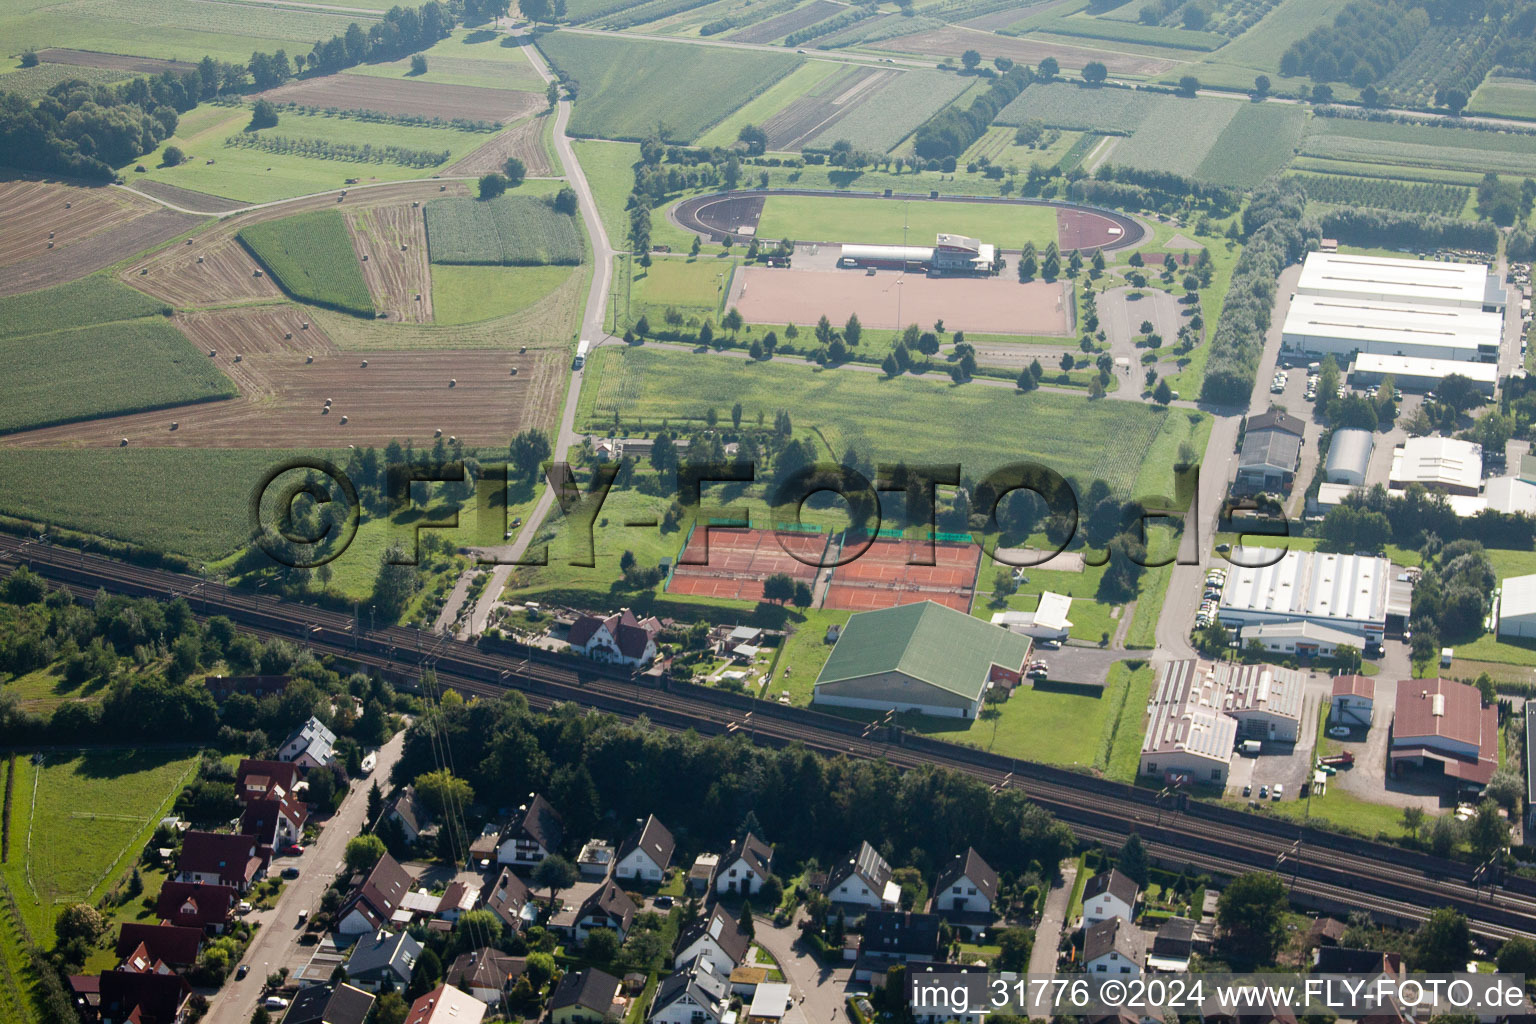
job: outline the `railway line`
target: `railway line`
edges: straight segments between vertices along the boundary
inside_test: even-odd
[[[1472,866],[1171,795],[919,737],[891,727],[872,727],[803,708],[792,708],[680,682],[656,689],[620,672],[508,641],[461,642],[446,636],[403,627],[368,628],[352,615],[227,588],[220,583],[9,537],[0,537],[0,574],[24,564],[87,601],[98,591],[165,600],[185,597],[198,615],[223,615],[255,635],[279,637],[398,678],[411,679],[430,668],[441,686],[492,699],[516,688],[538,709],[566,701],[633,720],[642,716],[656,726],[709,736],[742,733],[758,743],[780,746],[799,744],[823,754],[885,760],[906,771],[932,765],[966,773],[995,788],[1015,788],[1061,820],[1083,840],[1117,847],[1132,830],[1141,834],[1155,860],[1221,875],[1262,868],[1290,877],[1295,898],[1327,910],[1366,909],[1384,921],[1410,926],[1438,906],[1453,906],[1466,914],[1479,934],[1494,939],[1536,932],[1536,885],[1519,878],[1494,891],[1474,883]]]

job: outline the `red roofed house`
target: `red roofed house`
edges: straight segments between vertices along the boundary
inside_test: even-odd
[[[116,947],[116,955],[123,958],[141,949],[147,956],[162,962],[175,970],[195,965],[204,933],[201,929],[167,924],[124,923]]]
[[[256,839],[266,850],[283,849],[301,840],[309,809],[305,804],[292,796],[247,800],[240,821],[239,831]]]
[[[1483,704],[1478,688],[1452,680],[1438,679],[1402,680],[1398,684],[1395,714],[1392,726],[1389,757],[1394,774],[1409,766],[1442,772],[1445,776],[1479,787],[1486,785],[1498,767],[1497,709]]]
[[[138,973],[119,969],[102,973],[99,982],[99,1011],[101,1024],[179,1024],[183,1019],[192,990],[182,978],[174,974]]]
[[[403,898],[410,889],[413,877],[386,852],[364,880],[352,890],[342,904],[336,916],[338,932],[349,935],[371,934],[390,924]]]
[[[190,831],[185,834],[177,865],[176,881],[233,886],[243,892],[264,874],[270,855],[262,853],[255,839],[245,835]]]
[[[1330,726],[1369,727],[1372,719],[1375,687],[1373,678],[1361,675],[1342,675],[1334,678],[1333,683],[1329,721]]]
[[[299,765],[289,762],[252,759],[242,759],[237,770],[236,797],[242,801],[292,795],[299,777]]]
[[[233,909],[238,901],[239,890],[232,886],[189,883],[169,880],[164,883],[157,899],[156,914],[160,919],[173,925],[201,929],[207,932],[222,933],[227,925]]]
[[[456,988],[440,985],[433,990],[419,997],[412,1005],[406,1019],[406,1024],[479,1024],[488,1008],[484,1002]]]
[[[660,623],[654,616],[640,620],[627,608],[607,617],[583,616],[575,621],[569,630],[568,639],[571,649],[595,660],[637,666],[647,664],[655,658],[657,652],[655,638],[662,628]]]

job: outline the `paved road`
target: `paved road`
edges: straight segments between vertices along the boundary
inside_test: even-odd
[[[296,959],[302,929],[295,927],[299,911],[317,909],[321,896],[340,869],[347,841],[360,833],[366,813],[368,793],[373,779],[386,780],[402,752],[404,735],[402,731],[379,749],[374,774],[356,782],[318,837],[302,856],[274,858],[272,871],[292,866],[300,868],[300,878],[286,883],[275,908],[249,915],[262,924],[241,962],[251,965],[249,975],[241,981],[230,980],[214,999],[205,1020],[212,1024],[247,1024],[255,1010],[267,975]]]
[[[1042,917],[1035,930],[1035,938],[1027,970],[1029,977],[1053,978],[1056,972],[1060,939],[1066,923],[1065,916],[1075,884],[1078,868],[1075,859],[1062,862],[1061,880],[1048,893]],[[1044,1018],[1051,1015],[1044,1007],[1033,1010],[1029,1016]]]
[[[842,1017],[845,993],[851,973],[851,966],[822,967],[803,946],[797,944],[800,934],[800,922],[806,918],[802,909],[788,926],[778,927],[763,919],[756,921],[755,939],[779,964],[791,989],[791,997],[802,1003],[802,1010],[808,1024],[828,1024]]]

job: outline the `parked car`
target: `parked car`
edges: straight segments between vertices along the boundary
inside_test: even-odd
[[[249,964],[242,963],[238,967],[235,976],[236,981],[242,980],[249,974]]]
[[[653,902],[653,906],[658,909],[670,909],[674,904],[674,897],[667,895],[661,895],[654,898]]]
[[[236,913],[248,913],[252,911],[254,906],[248,901],[240,901],[236,907]]]
[[[1266,785],[1261,785],[1259,791],[1258,795],[1260,799],[1267,799],[1269,795],[1268,786]]]
[[[1283,799],[1284,789],[1283,784],[1277,784],[1273,787],[1272,794],[1272,799],[1277,801]]]
[[[1242,791],[1242,795],[1245,797],[1251,796],[1252,791],[1252,787],[1251,783],[1249,784],[1245,784]]]
[[[1328,729],[1327,733],[1330,737],[1339,738],[1347,737],[1351,734],[1351,730],[1347,727],[1340,725],[1336,725]]]
[[[300,870],[296,867],[291,866],[283,869],[282,873],[282,877],[286,879],[297,879],[300,875]]]
[[[304,848],[301,844],[293,843],[285,847],[282,852],[287,855],[295,856],[300,855],[304,852]]]
[[[266,1009],[272,1010],[283,1009],[288,1006],[288,1000],[275,995],[266,997],[263,1003]]]

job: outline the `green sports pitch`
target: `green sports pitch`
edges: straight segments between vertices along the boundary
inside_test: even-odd
[[[890,244],[930,245],[940,232],[976,237],[1005,248],[1019,248],[1027,240],[1040,248],[1058,239],[1056,213],[1052,207],[1014,204],[986,204],[915,200],[907,202],[873,198],[803,196],[771,196],[766,199],[756,233],[763,238]]]

